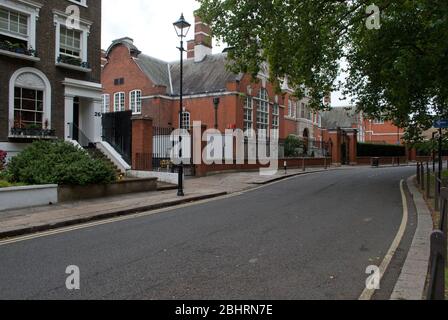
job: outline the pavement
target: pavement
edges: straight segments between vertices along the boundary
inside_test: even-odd
[[[305,171],[301,170],[288,170],[288,172],[280,171],[275,176],[260,176],[258,171],[231,173],[214,175],[202,178],[186,179],[185,184],[185,190],[186,196],[182,198],[177,197],[177,191],[171,186],[165,184],[160,187],[158,192],[139,193],[98,199],[64,203],[54,205],[6,211],[0,211],[0,239],[12,237],[54,229],[88,222],[163,208],[208,199],[246,190],[265,184],[303,174],[322,172],[324,168],[313,168]]]
[[[414,238],[402,270],[391,297],[392,300],[421,300],[425,298],[425,289],[430,257],[430,239],[433,228],[433,222],[431,213],[422,194],[417,188],[414,181],[414,177],[408,179],[407,183],[411,194],[414,201],[418,216],[417,229],[415,233]]]
[[[358,299],[365,287],[367,267],[381,263],[397,233],[403,218],[403,203],[399,182],[414,174],[415,168],[402,167],[398,168],[354,168],[299,176],[217,199],[142,214],[57,232],[52,232],[0,242],[0,299],[212,299],[300,299]],[[78,266],[80,271],[80,290],[70,291],[66,288],[67,266]],[[208,191],[214,179],[237,190],[245,185],[242,181],[235,183],[229,178],[214,176],[199,181]],[[395,283],[400,271],[388,270]],[[241,179],[251,183],[250,175]]]

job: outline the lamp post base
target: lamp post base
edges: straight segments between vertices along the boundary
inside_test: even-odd
[[[178,197],[184,197],[185,195],[183,191],[184,190],[179,190],[177,194]]]

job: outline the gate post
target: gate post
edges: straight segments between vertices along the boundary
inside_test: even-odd
[[[342,132],[340,128],[336,128],[338,129],[332,129],[328,131],[329,135],[329,138],[331,142],[330,144],[332,149],[331,152],[332,160],[332,164],[336,166],[341,166],[342,164],[341,146],[342,144]]]
[[[138,115],[132,117],[132,170],[148,171],[152,171],[152,163],[153,141],[153,122],[152,118],[145,116]]]

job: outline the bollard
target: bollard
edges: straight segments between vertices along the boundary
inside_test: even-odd
[[[303,158],[302,167],[303,172],[305,172],[306,171],[305,158]]]
[[[417,180],[417,184],[420,185],[420,164],[421,163],[417,162],[417,176],[416,174]]]
[[[439,209],[439,196],[440,198],[439,191],[439,182],[436,174],[435,177],[435,207],[435,211],[438,211]]]
[[[284,170],[286,176],[287,174],[287,161],[284,161]]]
[[[441,230],[437,230],[432,233],[431,238],[430,273],[430,278],[428,292],[427,296],[428,300],[444,300],[445,292],[445,278],[444,273],[446,256],[446,252],[444,252],[444,244],[446,241],[446,237]]]
[[[422,190],[425,190],[425,167],[422,161],[422,165],[420,167],[420,188],[422,188]]]
[[[430,197],[430,169],[429,164],[427,161],[426,180],[426,196],[428,200]]]

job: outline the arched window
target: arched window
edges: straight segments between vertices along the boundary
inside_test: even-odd
[[[47,77],[39,70],[32,68],[23,68],[18,70],[11,76],[9,86],[9,129],[42,129],[51,129],[51,86]]]
[[[190,128],[191,117],[190,112],[184,111],[182,114],[181,128],[184,129],[189,130]]]

